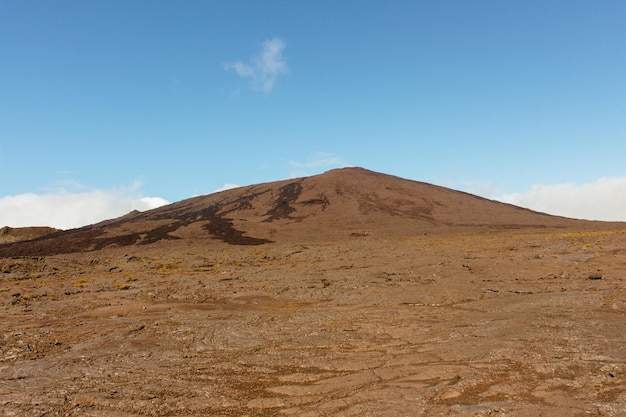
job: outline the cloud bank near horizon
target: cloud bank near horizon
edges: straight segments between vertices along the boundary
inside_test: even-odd
[[[68,229],[80,227],[121,216],[135,210],[143,211],[169,204],[169,201],[159,197],[142,196],[138,190],[138,185],[131,187],[123,187],[106,190],[97,189],[81,192],[70,192],[63,189],[43,194],[28,193],[0,198],[0,226],[18,227],[41,226],[47,226],[62,229]]]
[[[253,88],[256,90],[268,93],[272,91],[278,77],[289,72],[289,69],[283,55],[283,51],[286,46],[285,42],[279,38],[273,38],[262,42],[260,52],[252,57],[250,63],[244,63],[239,61],[223,64],[224,69],[234,71],[239,77],[251,79]]]
[[[593,182],[582,184],[569,183],[549,185],[535,184],[526,192],[506,194],[493,198],[500,201],[531,209],[537,211],[555,215],[580,219],[610,221],[626,221],[626,177],[614,177],[610,178],[601,178]]]

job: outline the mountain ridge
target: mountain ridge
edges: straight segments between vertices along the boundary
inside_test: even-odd
[[[554,216],[491,200],[468,193],[426,183],[355,167],[331,170],[318,175],[250,185],[183,200],[144,212],[133,211],[123,216],[80,228],[51,233],[32,240],[0,245],[0,256],[30,256],[101,250],[108,247],[143,245],[182,239],[202,240],[207,244],[218,242],[234,245],[260,245],[281,241],[302,242],[342,239],[357,236],[371,235],[392,238],[427,233],[477,229],[567,227],[609,226],[614,223],[594,222]]]

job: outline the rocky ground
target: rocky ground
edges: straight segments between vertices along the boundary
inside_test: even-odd
[[[626,231],[545,229],[433,235],[387,240],[362,232],[346,240],[306,245],[268,244],[260,246],[204,245],[187,240],[47,257],[0,258],[0,416],[517,416],[626,416]]]

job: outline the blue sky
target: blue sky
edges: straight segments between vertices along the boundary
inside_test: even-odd
[[[317,1],[305,2],[283,1],[33,1],[0,0],[0,225],[19,226],[41,224],[69,228],[214,191],[229,184],[244,185],[315,174],[337,167],[356,166],[454,188],[552,213],[585,218],[626,221],[626,1]]]

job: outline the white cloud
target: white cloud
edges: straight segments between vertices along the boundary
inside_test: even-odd
[[[243,63],[239,61],[230,63],[223,64],[226,70],[232,70],[241,77],[251,79],[255,89],[268,93],[272,91],[277,78],[281,75],[288,73],[289,69],[283,56],[283,51],[286,45],[282,39],[278,38],[269,39],[261,43],[261,51],[256,55],[252,57],[249,64]]]
[[[214,192],[219,192],[223,191],[240,187],[240,185],[232,183],[226,183],[221,187],[215,190]]]
[[[317,152],[307,157],[306,162],[301,162],[290,160],[289,163],[292,167],[301,168],[315,168],[324,167],[328,168],[333,167],[345,167],[347,164],[343,157],[334,154],[322,152]]]
[[[493,198],[494,195],[502,195],[503,189],[496,184],[491,182],[481,181],[460,181],[458,188],[454,182],[439,184],[441,185],[450,188],[456,189],[476,195],[483,196],[487,198]]]
[[[138,200],[140,206],[146,207],[142,209],[138,208],[133,208],[140,211],[147,210],[160,207],[171,203],[169,201],[160,197],[143,197]]]
[[[291,177],[296,177],[312,175],[320,172],[320,170],[326,171],[335,168],[343,168],[349,165],[342,156],[330,153],[321,152],[317,152],[305,158],[307,159],[303,162],[289,160],[288,163],[293,169],[291,173]]]
[[[236,62],[234,63],[228,64],[224,64],[226,69],[230,69],[234,70],[237,74],[238,75],[242,77],[253,77],[255,73],[254,69],[250,66],[242,63],[240,62]]]
[[[163,198],[142,196],[138,190],[140,184],[136,183],[131,187],[123,187],[106,190],[97,189],[79,192],[69,192],[63,189],[43,194],[28,193],[0,198],[0,226],[7,225],[13,227],[40,226],[48,226],[63,229],[75,228],[122,216],[133,210],[144,211],[170,203]]]
[[[544,185],[540,184],[534,185],[528,191],[521,193],[506,194],[496,198],[498,200],[545,213],[580,219],[614,221],[626,221],[626,177],[615,177],[613,178],[602,178],[594,182],[583,184],[570,183],[551,185]]]

